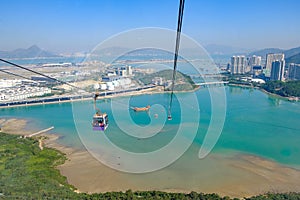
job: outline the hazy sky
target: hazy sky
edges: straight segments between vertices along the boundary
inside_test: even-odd
[[[88,51],[105,39],[113,35],[130,29],[146,27],[158,27],[176,30],[179,0],[1,0],[0,13],[0,50],[12,50],[18,48],[26,48],[34,44],[42,48],[56,52],[69,52]],[[186,0],[184,14],[182,32],[193,38],[201,44],[219,44],[254,49],[270,47],[287,48],[300,46],[300,0]]]

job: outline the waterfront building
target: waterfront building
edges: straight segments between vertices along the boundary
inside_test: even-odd
[[[132,67],[130,66],[124,66],[126,67],[117,68],[115,71],[116,75],[123,77],[131,76],[133,75],[132,71]]]
[[[273,62],[272,61],[271,73],[270,80],[277,80],[284,81],[284,66],[282,61],[277,60]]]
[[[1,79],[0,82],[0,101],[8,101],[23,100],[27,98],[33,97],[46,95],[51,93],[51,89],[50,89],[46,87],[41,87],[34,81],[17,79],[11,80],[5,80]]]
[[[152,80],[152,84],[157,85],[164,85],[165,81],[162,77],[154,77]]]
[[[231,59],[231,74],[244,74],[245,72],[246,65],[246,61],[245,56],[232,56]]]
[[[280,61],[282,64],[284,68],[285,63],[284,56],[284,54],[282,53],[276,54],[270,53],[272,54],[267,54],[266,57],[266,64],[264,72],[265,73],[265,77],[269,78],[271,77],[272,63],[276,61]]]
[[[257,70],[258,67],[261,66],[261,56],[259,56],[253,55],[253,56],[249,58],[249,63],[250,69],[252,73],[254,76],[256,75],[258,71]]]
[[[17,80],[4,79],[0,79],[0,88],[4,88],[13,87],[19,85],[23,84],[22,83],[22,80],[19,80],[15,79]]]
[[[122,79],[121,78],[121,77],[116,75],[114,76],[110,75],[112,76],[103,76],[102,79],[103,82],[110,82],[114,81]]]
[[[266,82],[262,79],[257,78],[253,78],[252,77],[251,82],[262,84],[263,84]]]
[[[127,71],[125,67],[120,67],[122,68],[117,68],[116,70],[116,74],[121,77],[123,77],[127,76]]]
[[[132,67],[130,66],[126,66],[127,74],[128,76],[132,76],[133,74]]]
[[[21,87],[13,87],[0,90],[0,101],[12,101],[23,100],[32,97],[42,96],[46,94],[51,94],[51,90],[50,88],[42,87],[36,87],[25,86]]]
[[[257,77],[257,76],[261,75],[262,71],[262,66],[260,65],[258,66],[253,66],[252,69],[252,73],[253,77]]]
[[[262,60],[261,56],[259,56],[253,55],[250,59],[250,65],[251,67],[256,66],[260,66],[261,64],[261,58]]]
[[[107,75],[108,77],[112,76],[116,76],[116,74],[117,76],[116,71],[107,71]]]
[[[288,72],[288,79],[291,80],[300,80],[300,64],[296,64],[292,63],[289,65]]]

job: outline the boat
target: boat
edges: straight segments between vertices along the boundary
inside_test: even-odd
[[[147,107],[132,107],[132,109],[136,112],[144,111],[148,111],[150,109],[150,105],[145,106]]]
[[[300,99],[297,97],[291,96],[293,97],[289,97],[288,100],[291,101],[298,101]]]

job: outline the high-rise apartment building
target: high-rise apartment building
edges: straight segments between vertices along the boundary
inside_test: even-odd
[[[250,65],[251,67],[256,66],[261,66],[261,58],[262,60],[261,56],[259,56],[253,55],[250,59]]]
[[[232,56],[231,59],[231,74],[244,74],[245,72],[246,64],[246,60],[245,56]]]
[[[282,61],[281,61],[275,60],[277,61],[272,62],[271,73],[270,79],[273,80],[277,80],[284,81],[284,67]]]
[[[291,80],[300,80],[300,64],[296,64],[292,63],[289,65],[288,72],[288,79]]]
[[[266,59],[266,66],[264,72],[266,77],[270,78],[271,77],[272,63],[276,61],[280,61],[282,63],[283,67],[284,68],[285,63],[284,56],[283,52],[278,54],[267,54]],[[283,71],[285,70],[283,69]]]

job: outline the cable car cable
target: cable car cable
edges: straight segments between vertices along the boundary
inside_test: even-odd
[[[172,119],[171,110],[173,101],[174,89],[176,74],[177,65],[178,55],[180,40],[182,24],[183,15],[184,5],[185,0],[180,0],[179,10],[178,15],[177,32],[176,37],[176,41],[174,57],[174,63],[172,79],[171,93],[169,106],[168,111],[168,120],[170,120]],[[82,89],[78,87],[63,81],[57,79],[36,71],[23,67],[19,65],[6,60],[0,58],[0,62],[1,61],[14,66],[31,72],[45,77],[63,84],[65,84],[77,89],[82,90]],[[95,109],[100,111],[100,110],[96,108],[96,102],[97,98],[99,95],[95,93],[93,98],[94,100],[94,105]],[[2,72],[7,73],[7,72],[2,70]]]
[[[11,62],[0,58],[0,61],[4,62],[8,64],[31,72],[37,74],[55,81],[60,83],[68,85],[72,87],[81,90],[82,90],[86,91],[83,89],[68,83],[64,81],[62,81],[44,74],[27,68]],[[94,103],[94,109],[96,110],[96,114],[101,115],[101,112],[99,108],[97,108],[96,103],[97,97],[100,95],[96,93],[95,93],[93,97]],[[0,69],[0,71],[8,74],[13,75],[27,79],[32,80],[28,78],[27,77],[10,72]],[[108,126],[106,121],[108,120],[105,117],[105,123],[106,123],[103,129],[101,127],[101,130],[105,130],[107,127]],[[106,113],[105,115],[107,116]]]
[[[77,89],[81,90],[82,89],[78,87],[68,83],[64,81],[59,80],[57,79],[44,74],[33,70],[27,68],[11,62],[0,58],[0,62],[1,61],[14,66],[31,72],[45,77],[55,81],[59,82],[63,84],[65,84]]]
[[[173,101],[174,87],[175,82],[176,74],[177,65],[178,55],[180,40],[182,24],[183,14],[185,0],[180,0],[179,10],[178,17],[177,29],[176,42],[174,58],[174,65],[172,79],[171,91],[170,100],[168,111],[168,120],[172,120],[171,110]]]
[[[25,79],[33,81],[29,78],[18,74],[16,74],[11,72],[1,69],[0,70],[1,72],[11,75],[19,77]]]
[[[62,81],[57,79],[44,74],[27,68],[11,62],[0,58],[0,62],[1,61],[14,66],[31,72],[42,76],[61,83],[66,84],[72,87],[81,90],[85,90],[83,89],[68,83],[64,81]],[[21,75],[20,75],[10,72],[0,69],[0,71],[1,71],[8,74],[17,76],[23,78],[31,80],[31,79],[28,78]],[[99,96],[98,94],[94,94],[93,98],[94,102],[94,106],[95,110],[100,111],[96,106],[96,101],[98,96]]]

